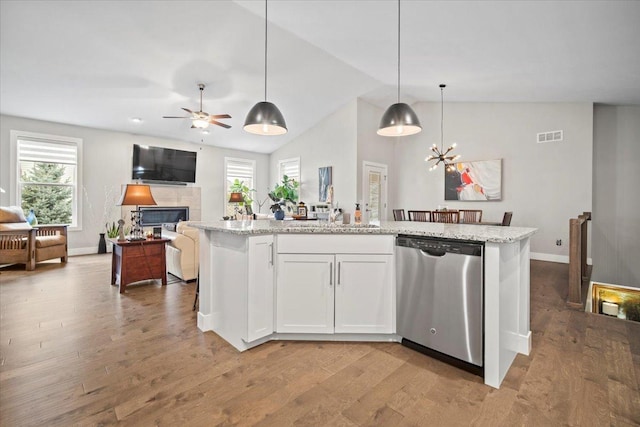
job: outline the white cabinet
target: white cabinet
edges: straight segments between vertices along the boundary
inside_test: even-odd
[[[333,333],[334,311],[334,276],[333,272],[334,256],[322,254],[278,254],[277,273],[276,332]]]
[[[273,235],[251,237],[248,240],[248,266],[247,297],[247,332],[246,341],[250,342],[271,334],[274,330],[273,324],[274,310],[274,266]]]
[[[390,303],[394,300],[393,271],[392,264],[394,255],[379,255],[369,254],[365,255],[347,254],[336,255],[337,272],[335,291],[335,333],[394,333],[394,310]]]
[[[250,348],[249,344],[274,333],[274,254],[273,247],[274,239],[272,235],[253,236],[249,237],[220,232],[209,232],[206,239],[201,245],[202,260],[207,260],[206,264],[201,263],[200,277],[201,281],[199,327],[204,330],[213,330],[220,336],[232,344],[235,348],[243,350]]]
[[[393,236],[376,236],[384,239],[372,239],[373,236],[283,236],[278,242],[276,298],[276,331],[282,333],[395,333],[395,285],[393,265]],[[344,251],[363,252],[368,251],[372,253],[319,253],[337,249]],[[362,237],[371,238],[365,247]]]

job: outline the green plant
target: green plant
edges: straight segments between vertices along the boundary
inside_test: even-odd
[[[251,205],[253,201],[251,193],[256,191],[250,188],[244,184],[244,181],[240,181],[239,179],[235,179],[233,183],[229,187],[229,194],[234,192],[242,194],[244,202],[242,203],[238,203],[242,206],[246,204],[247,205]]]
[[[109,238],[113,238],[118,237],[119,233],[119,226],[114,222],[111,223],[111,225],[107,222],[105,225],[107,235]]]
[[[623,301],[621,305],[625,313],[627,320],[631,320],[640,322],[640,297],[631,297]]]
[[[284,175],[282,179],[282,183],[275,186],[273,190],[269,193],[269,197],[274,201],[284,200],[290,203],[295,204],[298,198],[298,193],[299,183],[294,179]]]

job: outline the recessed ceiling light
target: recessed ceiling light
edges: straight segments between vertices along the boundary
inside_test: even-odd
[[[210,132],[209,130],[202,130],[202,134],[208,135]]]
[[[142,123],[143,120],[141,118],[137,117],[134,117],[130,119],[133,123]]]

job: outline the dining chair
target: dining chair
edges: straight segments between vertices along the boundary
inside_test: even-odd
[[[511,221],[513,213],[514,212],[505,212],[503,218],[501,226],[510,226]]]
[[[429,222],[431,221],[431,211],[427,211],[409,210],[408,213],[409,219],[410,221]]]
[[[478,223],[482,221],[482,210],[464,210],[460,209],[459,212],[459,223]]]
[[[395,222],[396,221],[406,221],[405,213],[404,209],[393,209],[393,214]]]
[[[459,223],[459,211],[432,211],[432,221],[442,223]]]

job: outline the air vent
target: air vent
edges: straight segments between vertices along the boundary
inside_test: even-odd
[[[556,131],[552,131],[540,133],[537,134],[537,143],[556,142],[562,141],[563,139],[563,132],[562,130],[558,130]]]

